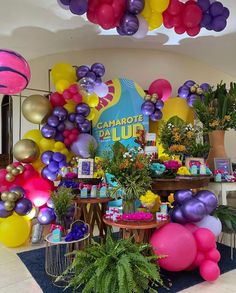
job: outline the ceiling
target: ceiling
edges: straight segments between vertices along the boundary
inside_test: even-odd
[[[70,12],[63,9],[57,4],[57,0],[9,0],[0,2],[0,43],[2,48],[6,48],[14,50],[21,53],[27,60],[50,54],[61,52],[78,50],[102,48],[136,48],[155,49],[162,50],[184,54],[204,62],[229,74],[236,77],[236,5],[234,0],[222,0],[224,6],[228,7],[231,13],[228,22],[227,28],[221,33],[213,33],[203,29],[200,35],[195,38],[190,38],[186,35],[177,35],[173,31],[162,28],[155,31],[150,35],[140,40],[129,37],[124,37],[118,36],[114,30],[108,31],[102,31],[95,25],[91,24],[83,17],[72,15]]]

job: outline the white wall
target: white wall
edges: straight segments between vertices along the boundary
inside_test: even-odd
[[[29,87],[48,90],[48,70],[58,63],[63,62],[69,63],[73,65],[92,64],[95,62],[100,62],[104,64],[106,68],[106,73],[104,80],[112,79],[120,77],[124,77],[135,81],[145,89],[147,89],[151,82],[159,78],[164,78],[169,80],[173,88],[173,96],[176,96],[178,87],[185,81],[189,79],[193,79],[198,83],[207,82],[211,84],[216,84],[222,80],[228,83],[236,80],[235,78],[208,65],[180,54],[176,54],[155,50],[129,49],[106,49],[104,50],[88,50],[84,51],[60,53],[41,57],[30,61],[32,76]],[[236,145],[236,136],[235,132],[230,132],[226,137],[226,147],[229,156],[234,157],[236,162],[236,155],[234,152]],[[22,134],[28,130],[39,127],[28,122],[22,116]],[[19,99],[14,99],[14,119],[18,119]],[[20,138],[15,127],[14,137],[15,142]],[[32,94],[30,91],[26,95]]]

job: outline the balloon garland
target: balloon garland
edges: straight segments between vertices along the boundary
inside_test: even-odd
[[[88,21],[97,25],[106,30],[116,28],[118,34],[122,36],[132,36],[136,38],[142,38],[146,36],[148,32],[158,28],[163,24],[165,28],[170,29],[174,28],[175,33],[180,34],[186,33],[192,37],[198,35],[203,28],[217,32],[223,31],[226,27],[228,18],[230,13],[228,8],[224,7],[222,3],[218,1],[210,3],[210,0],[188,0],[185,4],[179,0],[111,0],[112,1],[103,0],[99,1],[95,0],[58,0],[58,4],[64,9],[69,10],[76,15],[81,15],[86,14]]]

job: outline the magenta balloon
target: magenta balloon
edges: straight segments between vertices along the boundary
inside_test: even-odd
[[[71,145],[71,149],[74,153],[74,154],[82,157],[83,158],[89,158],[90,155],[88,149],[89,151],[89,144],[90,142],[93,143],[95,148],[97,148],[97,142],[93,136],[89,134],[83,133],[79,135],[77,140]]]
[[[182,211],[180,207],[175,207],[171,213],[171,220],[174,222],[181,224],[186,224],[187,222],[187,221],[183,215]]]
[[[182,204],[187,200],[191,199],[193,195],[192,191],[187,189],[188,190],[179,190],[174,193],[174,199],[177,204]]]
[[[16,202],[15,211],[18,215],[23,216],[28,214],[32,209],[32,203],[29,199],[25,198],[22,198],[20,199]]]
[[[201,190],[203,191],[199,191],[196,195],[196,198],[204,204],[206,208],[208,214],[212,213],[217,207],[218,201],[217,203],[217,199],[214,193],[210,191],[206,190]]]
[[[197,222],[202,220],[207,213],[207,211],[204,203],[203,203],[199,200],[195,198],[191,198],[193,199],[188,200],[182,205],[181,209],[185,218],[186,218],[187,222]]]

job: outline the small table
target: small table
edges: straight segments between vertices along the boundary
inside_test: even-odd
[[[99,237],[103,237],[106,232],[106,227],[103,222],[102,219],[104,214],[105,214],[108,207],[108,202],[112,201],[114,199],[110,198],[77,198],[74,200],[77,205],[78,209],[78,212],[76,217],[77,219],[81,219],[82,218],[90,227],[90,234],[92,238],[93,236],[94,228],[95,224],[97,224],[99,231]]]
[[[236,191],[236,182],[211,182],[209,185],[209,190],[210,190],[216,194],[220,200],[220,203],[223,205],[227,205],[227,192],[234,191]]]
[[[135,242],[138,243],[149,242],[149,239],[154,229],[159,228],[164,225],[168,223],[168,221],[163,221],[159,222],[155,220],[153,220],[149,222],[139,221],[141,222],[135,221],[131,222],[119,220],[117,222],[113,222],[113,221],[104,217],[103,216],[103,220],[106,225],[111,226],[117,227],[121,229],[122,229],[123,234],[123,238],[126,239],[133,237],[134,237]]]

